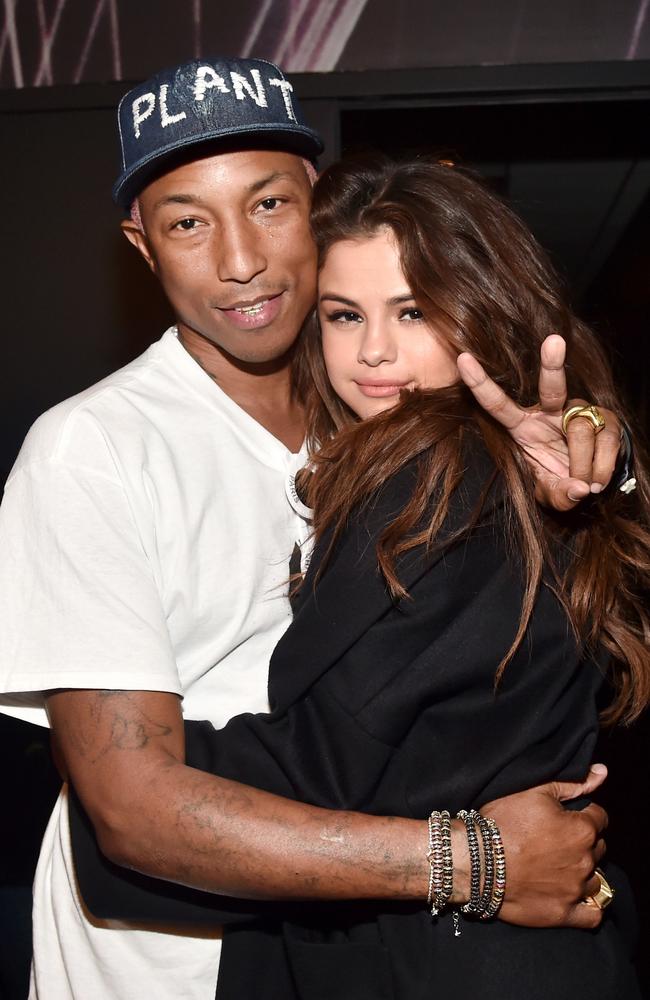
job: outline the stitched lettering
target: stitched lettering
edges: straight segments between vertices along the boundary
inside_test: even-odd
[[[256,86],[256,92],[247,77],[231,71],[230,76],[235,95],[238,100],[243,100],[247,94],[260,107],[267,107],[267,101],[264,86],[261,79],[260,72],[256,69],[251,69],[251,75]]]
[[[146,119],[150,117],[154,110],[155,106],[155,93],[146,93],[137,98],[133,103],[132,108],[134,131],[136,139],[141,137],[140,126]],[[142,105],[147,105],[141,110]]]
[[[290,82],[283,79],[274,78],[269,80],[270,86],[280,87],[288,118],[293,121],[297,121],[290,96],[293,88]]]
[[[163,128],[171,124],[173,124],[186,118],[187,117],[186,112],[182,111],[174,115],[170,115],[167,106],[167,97],[168,85],[166,84],[161,86],[160,90],[159,99],[161,119],[161,125]]]
[[[223,78],[209,65],[203,65],[198,68],[196,73],[194,91],[194,96],[197,101],[202,101],[207,90],[215,88],[221,93],[226,94],[230,92]]]

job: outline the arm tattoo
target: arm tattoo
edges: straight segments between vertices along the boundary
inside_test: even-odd
[[[156,722],[141,709],[128,691],[111,691],[97,692],[83,718],[69,726],[69,735],[78,754],[94,763],[112,750],[142,750],[148,745],[151,739],[169,736],[172,731],[170,726]]]

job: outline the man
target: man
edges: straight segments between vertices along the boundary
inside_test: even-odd
[[[124,166],[114,195],[134,215],[122,228],[160,280],[177,316],[177,326],[129,366],[44,415],[32,428],[7,485],[0,523],[3,539],[0,589],[7,619],[0,640],[0,670],[7,703],[36,722],[45,701],[61,763],[89,813],[104,853],[125,867],[214,892],[268,899],[421,898],[427,894],[426,823],[318,810],[185,767],[182,714],[221,725],[236,712],[266,710],[266,668],[270,652],[290,620],[286,584],[289,554],[309,529],[285,495],[285,480],[303,461],[304,415],[291,383],[291,349],[315,296],[315,254],[308,223],[311,162],[321,149],[319,138],[302,123],[288,83],[277,68],[257,60],[196,61],[160,75],[127,95],[119,108]],[[69,840],[66,786],[46,832],[34,889],[34,967],[31,997],[213,997],[220,949],[211,935],[121,927],[92,919],[78,893]],[[596,926],[599,911],[576,901],[599,888],[592,869],[602,851],[603,811],[564,814],[555,797],[592,790],[602,778],[593,775],[585,785],[532,791],[490,804],[508,850],[508,889],[501,916],[518,923]],[[616,419],[606,414],[613,446],[600,434],[592,475],[593,433],[589,427],[576,478],[556,464],[547,483],[566,507],[594,481],[607,485],[618,444]],[[547,460],[558,440],[553,420],[525,413],[506,401],[504,414],[536,459]],[[468,887],[462,831],[454,828],[455,883],[461,897]],[[544,395],[557,392],[558,360],[550,344]],[[465,374],[482,392],[495,390],[474,367]]]

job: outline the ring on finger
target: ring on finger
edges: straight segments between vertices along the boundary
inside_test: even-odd
[[[597,892],[583,900],[584,904],[603,910],[613,901],[615,892],[606,879],[601,869],[596,868],[594,874],[598,879],[600,884]]]
[[[561,425],[562,433],[566,438],[568,425],[572,420],[578,417],[582,417],[588,420],[592,425],[596,435],[606,427],[606,421],[604,416],[600,410],[596,405],[576,405],[564,410]]]

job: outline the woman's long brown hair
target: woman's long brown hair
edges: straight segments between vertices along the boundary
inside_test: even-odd
[[[463,452],[468,436],[480,434],[506,488],[509,539],[526,578],[518,634],[497,671],[497,680],[523,639],[547,566],[579,641],[590,651],[602,646],[610,653],[616,697],[604,716],[607,722],[634,720],[650,700],[650,616],[646,609],[650,571],[650,487],[644,454],[635,439],[636,492],[627,497],[612,487],[568,515],[543,513],[534,500],[534,485],[526,460],[507,432],[482,410],[463,386],[405,394],[398,406],[362,423],[334,393],[327,378],[316,321],[306,329],[296,359],[297,388],[307,405],[315,474],[306,478],[307,499],[313,507],[316,541],[330,528],[334,544],[354,508],[370,501],[388,478],[416,458],[418,473],[410,502],[379,538],[377,556],[388,587],[396,599],[405,595],[394,568],[397,555],[422,542],[433,545],[463,474]],[[420,310],[458,352],[470,351],[505,392],[524,407],[536,403],[540,345],[549,334],[558,333],[566,340],[569,396],[593,400],[620,413],[621,405],[606,356],[592,332],[572,313],[555,272],[540,247],[518,217],[476,179],[431,159],[395,162],[377,153],[331,166],[320,178],[314,192],[312,225],[322,264],[330,247],[341,240],[364,239],[390,228],[399,248],[403,271]]]

